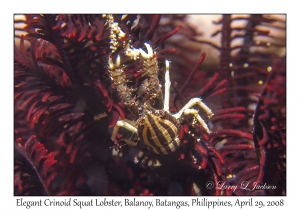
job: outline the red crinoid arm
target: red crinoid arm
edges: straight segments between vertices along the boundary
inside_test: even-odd
[[[218,159],[213,157],[211,158],[214,164],[217,171],[217,173],[220,177],[222,174],[222,168],[220,163]]]
[[[33,167],[35,169],[36,173],[44,187],[45,191],[49,194],[48,189],[50,182],[46,182],[46,177],[47,179],[48,174],[52,169],[53,165],[58,161],[54,159],[54,154],[53,152],[49,153],[47,149],[45,148],[43,144],[38,141],[35,135],[33,135],[23,143],[15,144],[16,149],[22,154]]]
[[[173,31],[169,32],[166,34],[162,35],[158,41],[155,43],[160,43],[160,47],[163,48],[164,48],[164,44],[165,40],[169,38],[177,32],[182,28],[181,24],[180,26],[176,27]]]
[[[100,18],[95,18],[94,23],[97,29],[97,33],[95,37],[98,42],[101,38],[104,30],[104,21],[99,19]],[[89,32],[89,38],[90,36],[91,32],[90,34]]]
[[[245,107],[232,107],[234,108],[230,108],[218,110],[214,111],[214,115],[220,115],[227,114],[235,112],[239,112],[246,111]]]
[[[188,85],[192,79],[193,79],[197,69],[198,69],[198,68],[202,63],[203,62],[206,55],[206,54],[207,53],[203,52],[200,57],[198,61],[192,70],[191,73],[188,78],[184,84],[180,89],[178,94],[181,95]]]
[[[31,121],[35,123],[39,123],[38,122],[40,118],[49,107],[46,106],[44,107],[39,108],[33,113]]]
[[[212,151],[217,157],[221,163],[221,164],[225,164],[223,163],[225,162],[221,154],[211,145],[209,144],[211,143],[206,143],[206,145],[210,151]]]
[[[109,117],[109,128],[111,128],[115,127],[116,124],[119,118],[119,113],[115,111],[112,111]]]
[[[207,165],[208,161],[207,150],[199,143],[195,143],[195,148],[199,151],[201,155],[203,160],[202,161],[201,165],[201,169],[205,169]]]
[[[108,92],[106,88],[100,81],[96,80],[97,81],[94,81],[95,86],[101,91],[104,97],[107,97],[108,96]]]
[[[202,156],[203,160],[202,158],[201,169],[205,169],[207,165],[208,161],[208,157],[206,156]]]
[[[211,135],[212,137],[215,136],[233,136],[245,138],[249,140],[253,140],[253,138],[252,134],[243,132],[241,131],[229,129],[223,129],[221,130],[213,131]],[[211,138],[211,142],[213,139],[214,138]]]
[[[233,113],[236,112],[246,111],[247,110],[243,107],[233,107],[235,108],[230,108],[219,110],[214,111],[214,115],[211,119],[212,121],[216,121],[230,119],[242,119],[246,116],[244,114],[238,113]]]
[[[78,151],[79,147],[79,145],[76,145],[74,149],[72,149],[70,156],[70,162],[71,164],[74,163],[76,155]]]
[[[206,98],[206,100],[211,99],[213,97],[223,93],[226,91],[226,88],[223,88],[213,93]]]
[[[266,164],[266,149],[268,145],[268,141],[269,137],[268,133],[265,127],[261,124],[260,124],[262,128],[263,135],[261,139],[260,139],[258,143],[260,147],[260,153],[259,170],[259,174],[256,180],[256,182],[259,182],[263,180],[265,164]]]
[[[263,130],[263,135],[262,139],[258,142],[260,147],[262,148],[262,147],[266,146],[266,145],[268,142],[268,134],[266,129],[262,124],[261,126]]]
[[[53,165],[58,161],[56,160],[52,157],[49,158],[49,157],[44,161],[43,168],[43,177],[45,178],[47,175],[52,166]],[[52,152],[51,155],[53,154]]]
[[[57,142],[57,144],[63,147],[67,147],[66,143],[64,142],[64,138],[67,131],[65,128],[60,134],[56,142]]]
[[[66,149],[66,154],[70,154],[73,148],[74,142],[75,141],[71,141],[68,145]]]
[[[146,35],[145,36],[145,40],[151,40],[156,29],[158,25],[161,18],[161,15],[154,15],[153,20],[151,24],[151,26]]]
[[[113,104],[113,107],[117,110],[119,114],[121,119],[124,120],[125,119],[125,115],[124,111],[119,104]]]
[[[215,171],[216,170],[212,169],[214,181],[214,186],[218,186],[219,180],[218,181],[218,176]],[[221,189],[214,187],[216,188],[215,195],[216,196],[220,196],[221,194]]]
[[[27,116],[26,119],[29,123],[30,122],[32,113],[35,107],[38,103],[40,101],[35,101],[30,107],[28,110]]]
[[[228,82],[228,80],[224,79],[220,82],[218,82],[218,84],[214,87],[213,91],[216,91],[221,88],[223,89],[226,85]]]
[[[258,181],[258,183],[262,181],[263,180],[264,172],[265,165],[266,161],[266,153],[264,149],[262,149],[261,152],[260,163],[259,174],[256,180],[257,183]]]
[[[195,146],[198,151],[202,154],[203,154],[207,156],[207,150],[199,143],[195,143]]]
[[[17,185],[20,192],[21,191],[23,190],[23,187],[21,177],[21,171],[18,171],[14,176],[14,185]]]
[[[236,145],[226,145],[221,147],[219,151],[223,154],[224,157],[227,153],[233,153],[237,151],[246,150],[251,150],[255,148],[255,146],[250,144],[238,144]]]
[[[89,25],[85,23],[81,29],[80,32],[79,36],[77,40],[79,42],[80,42],[86,37],[88,33]]]
[[[42,102],[46,102],[48,99],[53,93],[52,91],[48,91],[44,93],[44,95],[41,100]]]
[[[206,85],[197,92],[192,94],[193,95],[188,96],[191,98],[197,97],[201,96],[214,86],[216,82],[219,77],[219,74],[217,73],[215,73],[212,78],[207,84],[206,82]]]
[[[53,171],[53,172],[48,175],[46,179],[46,183],[45,181],[46,185],[46,186],[50,186],[51,183],[56,176],[57,176],[58,172]]]
[[[15,51],[14,55],[14,59],[20,64],[28,69],[32,67],[32,65],[25,52],[24,47],[24,41],[25,37],[22,35],[20,39],[20,50],[15,44],[14,51]]]
[[[36,166],[37,165],[38,165],[41,160],[48,152],[45,148],[44,145],[39,142],[36,142],[31,148],[32,152],[35,152],[35,158],[33,159]]]
[[[242,119],[246,116],[243,114],[226,114],[217,116],[214,115],[211,119],[213,122],[221,120],[232,119]]]
[[[103,99],[109,113],[110,112],[111,112],[113,106],[113,102],[110,97],[109,98],[108,92],[106,88],[100,81],[97,80],[93,82],[94,86],[98,91],[99,89],[102,94],[104,98],[105,99]],[[84,85],[86,86],[90,86],[89,84],[85,83]]]
[[[162,56],[162,55],[170,53],[175,53],[176,51],[176,49],[174,48],[166,48],[161,50],[160,50],[157,55],[157,58],[164,58],[164,56]]]
[[[24,104],[19,107],[20,109],[24,109],[26,106],[30,104],[30,102],[34,100],[38,95],[39,94],[33,94],[33,95],[28,97],[28,99],[27,99],[22,103]],[[31,110],[30,111],[34,110],[32,109],[34,108],[30,108]]]
[[[184,131],[183,127],[180,127],[179,134],[179,139],[181,140],[183,137],[185,132]]]
[[[113,105],[113,101],[109,98],[111,97],[105,97],[104,100],[104,102],[107,108],[108,112],[111,112]]]

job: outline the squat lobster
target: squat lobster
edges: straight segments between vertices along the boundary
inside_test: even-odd
[[[197,105],[205,111],[210,119],[213,115],[212,111],[202,102],[200,98],[192,98],[177,114],[171,114],[169,110],[170,88],[169,61],[165,59],[165,64],[166,68],[165,73],[164,98],[162,95],[161,85],[158,78],[158,62],[156,58],[156,54],[148,43],[144,44],[147,50],[147,52],[141,49],[135,49],[130,43],[130,41],[115,39],[117,37],[116,30],[119,34],[123,34],[122,30],[114,23],[112,15],[108,15],[108,20],[109,26],[111,29],[111,35],[114,39],[112,43],[115,45],[110,47],[115,53],[115,47],[120,45],[118,41],[122,42],[124,50],[124,54],[134,60],[142,61],[143,65],[142,73],[149,78],[149,84],[146,89],[146,93],[149,97],[149,100],[147,100],[141,104],[133,94],[134,90],[127,86],[127,80],[121,62],[120,56],[118,54],[114,63],[111,55],[108,62],[108,70],[113,81],[117,89],[120,98],[126,107],[130,110],[132,114],[138,118],[136,122],[125,119],[123,120],[118,120],[113,130],[111,138],[114,141],[118,132],[120,127],[124,128],[138,135],[138,140],[144,142],[149,150],[157,154],[169,154],[176,151],[176,149],[180,146],[179,133],[181,123],[184,117],[189,115],[193,115],[195,120],[203,127],[207,134],[210,134],[210,130],[205,122],[198,113],[198,110],[192,108]],[[153,108],[153,100],[163,100],[163,109],[157,109]],[[137,144],[130,141],[132,140],[124,140],[131,145],[135,145]]]

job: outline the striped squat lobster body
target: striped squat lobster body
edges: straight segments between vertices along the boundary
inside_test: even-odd
[[[169,154],[176,151],[180,144],[180,140],[178,136],[180,125],[177,119],[167,112],[162,110],[147,109],[149,110],[144,111],[144,116],[138,120],[138,137],[147,145],[147,149],[157,154]]]

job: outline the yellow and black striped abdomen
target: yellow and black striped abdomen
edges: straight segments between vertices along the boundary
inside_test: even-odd
[[[163,117],[157,115],[151,112],[144,115],[143,124],[138,127],[138,134],[141,140],[147,145],[149,150],[155,153],[160,154],[168,154],[174,152],[178,148],[180,144],[180,140],[178,139],[178,135],[179,125],[177,121],[173,116],[166,112]]]

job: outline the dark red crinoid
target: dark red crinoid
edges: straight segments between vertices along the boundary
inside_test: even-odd
[[[212,132],[208,137],[199,125],[193,123],[193,118],[186,118],[181,127],[179,137],[183,145],[172,155],[154,155],[141,144],[134,147],[110,140],[111,130],[119,118],[135,120],[121,102],[115,88],[111,83],[107,69],[108,56],[110,52],[110,31],[102,15],[27,15],[22,19],[15,18],[15,30],[21,30],[23,36],[16,33],[14,79],[15,90],[14,101],[15,173],[14,177],[15,195],[281,195],[285,194],[285,158],[286,126],[285,58],[279,59],[268,53],[262,56],[258,53],[252,53],[250,47],[254,45],[256,35],[268,36],[268,32],[257,28],[260,25],[277,21],[271,18],[257,15],[244,18],[249,23],[243,28],[230,27],[231,22],[238,19],[225,15],[218,24],[222,24],[222,37],[221,46],[214,46],[221,51],[220,68],[202,68],[206,54],[178,42],[172,38],[179,36],[191,42],[211,43],[203,40],[197,41],[197,33],[186,21],[186,16],[178,15],[114,15],[115,20],[131,40],[135,48],[142,47],[145,42],[149,43],[157,53],[160,68],[159,77],[163,84],[164,62],[165,58],[171,60],[170,72],[172,85],[170,107],[171,112],[178,112],[191,98],[200,97],[213,110],[214,116],[209,120],[205,118]],[[225,182],[229,185],[238,185],[243,181],[251,183],[257,182],[277,186],[277,190],[257,190],[253,191],[206,188],[206,182],[212,182],[216,187]],[[144,76],[139,73],[140,66],[132,62],[127,62],[126,73],[131,87],[139,88]],[[230,42],[237,37],[230,35],[233,30],[243,31],[244,43],[238,47],[240,52],[232,56]],[[137,138],[124,130],[120,130],[118,137]],[[257,79],[266,84],[264,88],[257,88]],[[256,110],[247,109],[253,102],[257,106]],[[18,23],[22,23],[26,26],[18,29]],[[253,126],[248,123],[254,115]],[[206,116],[204,112],[199,109],[199,115]],[[251,67],[245,71],[245,62]],[[197,54],[197,61],[192,57]]]

